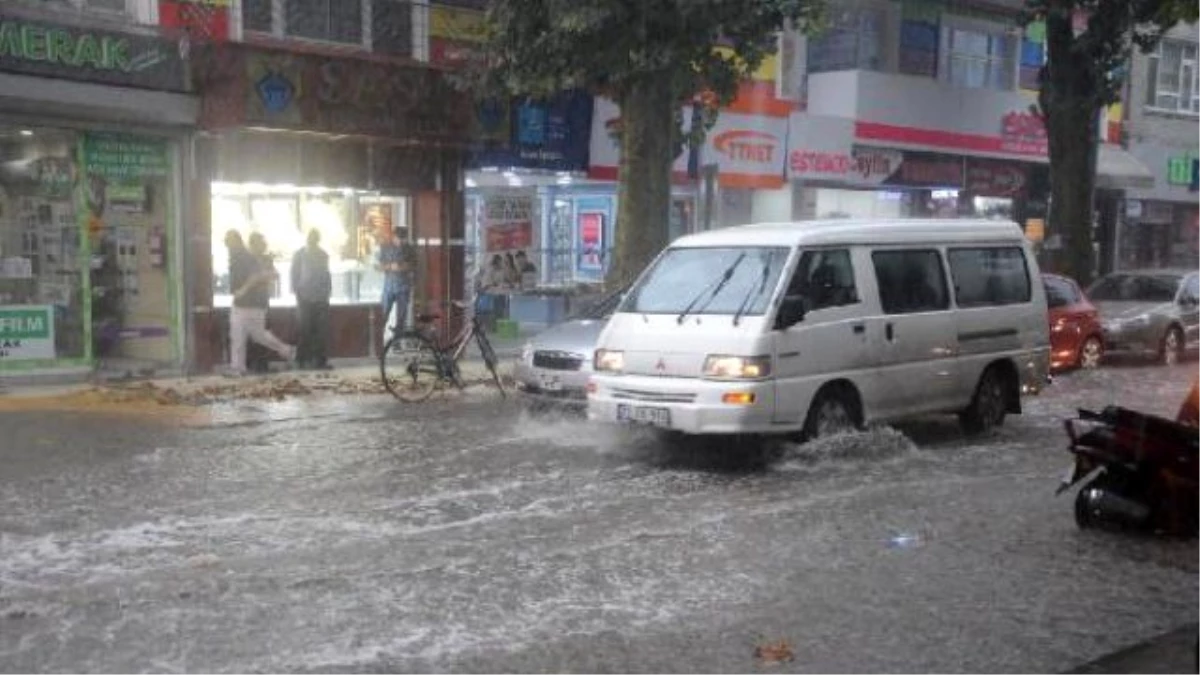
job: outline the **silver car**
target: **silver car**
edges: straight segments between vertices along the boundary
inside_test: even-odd
[[[1099,279],[1088,289],[1087,294],[1099,313],[1107,352],[1152,356],[1167,365],[1175,365],[1186,350],[1195,348],[1200,340],[1200,276],[1196,270],[1116,271]]]
[[[593,370],[593,356],[598,336],[623,297],[623,292],[619,291],[600,298],[576,315],[542,332],[525,344],[514,372],[515,383],[528,408],[536,411],[548,408],[585,409],[587,404],[587,385]]]

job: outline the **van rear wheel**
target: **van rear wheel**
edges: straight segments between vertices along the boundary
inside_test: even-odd
[[[1003,424],[1008,408],[1006,398],[1006,380],[997,368],[993,367],[987,369],[982,375],[969,407],[959,414],[960,423],[966,432],[973,435],[984,433]]]

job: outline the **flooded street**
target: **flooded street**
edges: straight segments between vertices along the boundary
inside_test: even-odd
[[[158,417],[27,412],[0,415],[0,671],[554,671],[733,672],[753,670],[757,640],[788,640],[795,658],[776,669],[803,672],[1058,672],[1198,619],[1196,543],[1080,532],[1071,517],[1072,493],[1055,498],[1054,490],[1069,461],[1061,419],[1078,407],[1120,403],[1173,418],[1197,367],[1191,362],[1175,368],[1121,367],[1064,376],[995,435],[967,441],[951,418],[875,430],[810,446],[786,446],[766,465],[706,449],[668,446],[568,419],[528,420],[514,404],[483,394],[407,407],[383,397],[327,397],[215,407],[198,427]]]

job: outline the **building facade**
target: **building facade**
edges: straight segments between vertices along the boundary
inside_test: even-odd
[[[157,4],[140,0],[91,0],[77,3],[7,2],[0,9],[0,375],[84,374],[99,366],[123,363],[152,368],[177,367],[186,360],[186,317],[182,292],[186,256],[183,215],[189,207],[184,168],[190,163],[190,139],[201,109],[190,82],[187,65],[175,42],[161,37],[157,25]]]
[[[1197,203],[1200,196],[1200,148],[1196,127],[1200,119],[1200,71],[1197,66],[1197,26],[1182,25],[1172,29],[1152,54],[1136,53],[1131,65],[1127,127],[1129,150],[1153,173],[1153,185],[1147,188],[1126,190],[1118,247],[1118,266],[1122,268],[1184,267],[1194,269],[1200,260],[1197,244],[1199,228]]]

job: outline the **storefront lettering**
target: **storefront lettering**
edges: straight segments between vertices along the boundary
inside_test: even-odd
[[[1003,116],[1001,123],[1001,149],[1010,152],[1044,154],[1047,149],[1047,134],[1043,119],[1039,116],[1030,112],[1020,111],[1012,111]]]
[[[875,152],[855,152],[851,154],[831,152],[797,150],[790,153],[789,159],[792,172],[799,175],[810,174],[837,176],[855,175],[865,181],[890,176],[895,169],[893,158],[887,154]]]
[[[928,186],[960,186],[963,180],[962,165],[960,161],[943,161],[914,159],[905,157],[900,169],[900,181],[905,184]]]
[[[767,164],[773,162],[774,152],[778,142],[774,135],[763,132],[743,130],[722,133],[714,138],[714,146],[716,150],[733,160]]]
[[[968,164],[967,177],[967,190],[978,195],[985,196],[1008,197],[1018,194],[1024,189],[1026,182],[1026,173],[1024,168],[1018,165],[978,161],[973,160]]]
[[[110,36],[98,36],[88,33],[74,35],[67,30],[20,23],[13,21],[2,21],[0,25],[0,58],[5,57],[77,67],[88,67],[96,69],[129,72],[134,69],[129,54],[129,43],[127,39]]]

